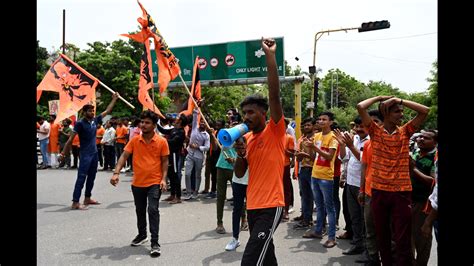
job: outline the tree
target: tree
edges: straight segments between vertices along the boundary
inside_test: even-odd
[[[435,61],[432,66],[433,68],[430,72],[431,76],[426,79],[431,83],[428,88],[427,91],[428,91],[427,96],[429,100],[430,112],[429,112],[427,120],[425,124],[425,127],[434,129],[438,127],[437,123],[438,105],[438,63],[439,62]]]

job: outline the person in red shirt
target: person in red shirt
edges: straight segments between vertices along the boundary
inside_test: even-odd
[[[234,168],[237,177],[242,178],[248,168],[249,176],[247,191],[247,200],[248,220],[250,235],[241,261],[241,265],[277,265],[273,240],[273,235],[282,217],[284,205],[283,174],[285,159],[285,137],[286,129],[284,121],[282,105],[280,99],[280,86],[275,55],[276,49],[275,40],[262,38],[261,46],[264,52],[268,71],[267,77],[269,90],[269,101],[260,95],[247,96],[240,105],[244,115],[244,121],[251,132],[247,133],[246,141],[238,140],[234,145],[238,156]],[[266,115],[270,104],[270,121],[266,124]]]
[[[134,170],[133,179],[131,187],[135,204],[137,219],[138,234],[132,241],[131,246],[140,246],[148,240],[146,229],[147,225],[146,220],[146,213],[148,209],[148,215],[151,237],[151,248],[150,255],[154,257],[159,256],[161,253],[159,242],[159,224],[160,220],[159,205],[159,201],[162,191],[167,191],[167,180],[169,147],[166,139],[155,132],[158,119],[157,115],[149,110],[145,110],[141,116],[141,124],[142,134],[134,137],[125,147],[116,166],[110,182],[113,186],[117,185],[119,181],[120,170],[124,167],[129,155],[134,154],[133,159]]]

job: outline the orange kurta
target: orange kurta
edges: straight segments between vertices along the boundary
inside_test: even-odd
[[[48,152],[51,153],[59,153],[59,124],[56,124],[52,123],[50,127],[50,132],[48,148]]]

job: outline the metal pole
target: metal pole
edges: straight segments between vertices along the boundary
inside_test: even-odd
[[[65,53],[65,47],[66,49],[65,40],[65,9],[63,9],[63,38],[62,49],[64,55]]]
[[[329,30],[320,31],[315,34],[314,48],[313,53],[313,63],[314,73],[312,73],[311,77],[313,85],[311,96],[311,101],[314,102],[314,94],[315,90],[314,85],[314,81],[317,77],[317,72],[315,61],[316,63],[316,49],[317,41],[321,38],[324,33],[327,33],[341,31],[355,30],[359,28],[360,27],[354,27],[350,28],[345,28]],[[313,117],[313,111],[314,109],[311,109],[310,114],[311,117]],[[317,103],[313,103],[315,104],[315,108],[317,107]]]
[[[335,91],[336,89],[335,94],[335,104],[336,108],[338,107],[338,103],[339,99],[338,101],[339,96],[338,85],[338,74],[336,71],[335,75],[336,73],[336,84]]]
[[[333,107],[333,93],[334,89],[333,82],[333,76],[331,76],[331,92],[330,96],[331,94],[330,101],[330,109],[334,108]]]
[[[333,106],[338,107],[338,74],[337,72],[333,72],[331,76],[331,103],[330,105],[332,110]],[[334,86],[333,84],[334,76],[336,76],[336,92],[334,96]]]
[[[295,98],[295,121],[296,125],[295,129],[296,139],[298,140],[301,135],[301,119],[302,121],[301,112],[301,90],[302,84],[299,80],[295,80],[294,84],[295,94],[294,92]]]

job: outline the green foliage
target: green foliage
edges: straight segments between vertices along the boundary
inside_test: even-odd
[[[142,110],[142,106],[138,101],[139,64],[143,50],[143,44],[130,40],[119,40],[111,42],[98,42],[88,43],[88,49],[81,50],[72,44],[65,44],[66,55],[72,59],[82,67],[112,89],[117,91],[137,109],[132,109],[119,100],[113,110],[113,115],[122,116],[138,115]],[[331,69],[324,77],[320,77],[317,108],[314,117],[317,113],[327,110],[334,112],[339,125],[346,127],[357,115],[356,104],[365,99],[379,95],[391,95],[405,99],[409,99],[430,107],[430,112],[424,128],[437,128],[437,120],[438,64],[436,60],[428,79],[430,85],[426,92],[408,94],[382,81],[369,81],[367,85],[338,69]],[[216,87],[202,87],[202,96],[205,100],[202,110],[204,114],[212,120],[225,119],[226,111],[232,107],[239,107],[240,102],[248,95],[259,93],[268,98],[268,89],[267,84],[261,85]],[[163,113],[172,112],[178,112],[182,110],[182,104],[187,102],[189,96],[184,88],[168,88],[168,96],[160,97],[156,88],[154,92],[155,103]],[[285,62],[286,76],[296,76],[305,75],[306,77],[302,85],[301,106],[303,119],[310,116],[310,110],[306,108],[306,104],[311,98],[313,84],[309,78],[309,74],[304,72],[299,65],[293,69]],[[48,70],[50,65],[58,56],[58,51],[49,52],[37,43],[37,79],[38,85]],[[281,87],[281,99],[285,116],[294,118],[294,83],[283,83]],[[112,94],[100,85],[97,88],[97,112],[102,112],[111,100]],[[48,111],[48,100],[58,99],[57,93],[44,91],[37,107],[38,114],[47,115]],[[415,113],[406,107],[405,112],[405,120],[413,118]],[[331,88],[334,88],[334,107],[330,109]]]
[[[328,110],[333,113],[334,113],[335,117],[335,120],[340,127],[347,130],[350,128],[349,123],[355,119],[358,115],[357,109],[352,106],[348,106],[350,107],[343,108],[335,107],[331,109]]]

